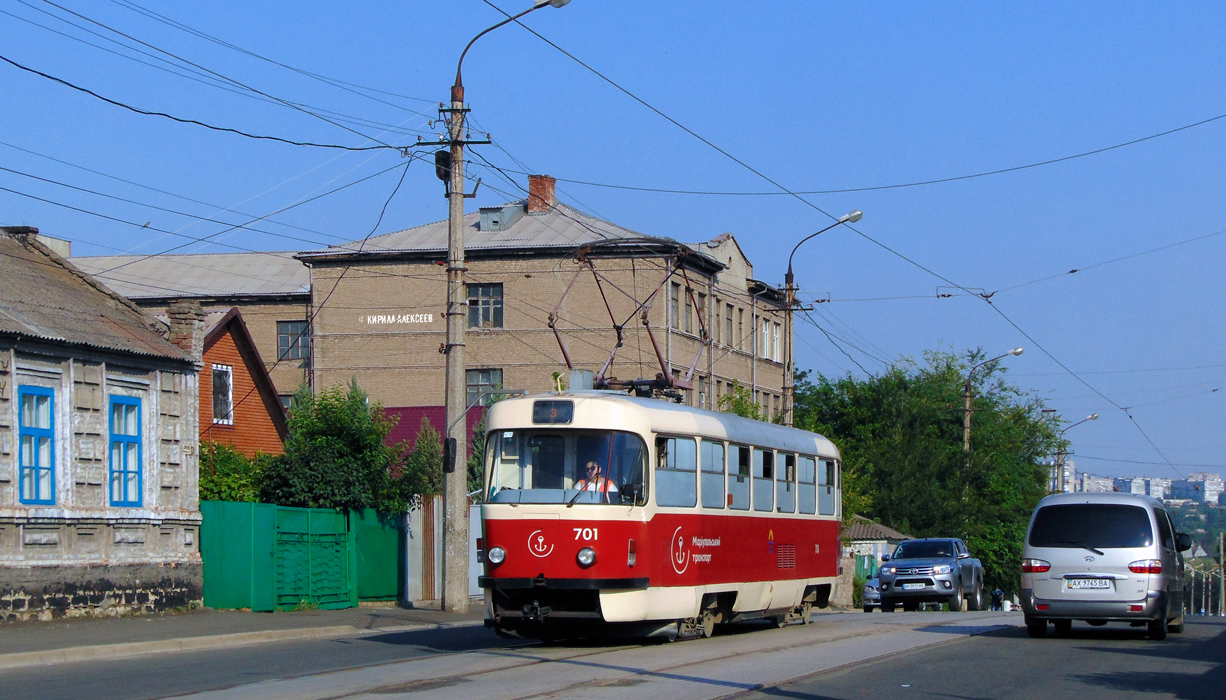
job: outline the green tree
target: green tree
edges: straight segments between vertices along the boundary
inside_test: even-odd
[[[719,398],[717,402],[718,409],[722,412],[726,412],[752,419],[765,421],[769,420],[768,412],[756,402],[750,390],[741,385],[738,381],[734,380],[729,387],[728,392]]]
[[[1057,436],[1054,424],[1042,415],[1043,402],[1006,383],[999,363],[984,366],[974,374],[971,451],[963,453],[964,384],[968,367],[984,358],[979,350],[960,358],[947,352],[928,352],[924,366],[907,360],[869,378],[797,375],[795,425],[829,436],[843,451],[844,512],[858,512],[916,536],[960,536],[984,563],[986,586],[1016,590],[1024,530],[1035,505],[1046,494],[1048,471],[1041,461],[1055,450]]]
[[[387,446],[386,439],[396,422],[386,417],[381,405],[372,402],[354,379],[346,389],[334,388],[314,395],[305,386],[296,393],[288,421],[289,432],[283,455],[270,460],[260,483],[260,496],[262,501],[288,506],[349,509],[374,508],[386,514],[405,511],[412,494],[393,478],[393,470],[404,462],[404,446]]]
[[[200,454],[200,499],[245,502],[255,502],[259,500],[259,488],[262,471],[270,457],[258,453],[255,459],[249,459],[229,445],[209,441],[201,445]]]
[[[476,493],[475,502],[484,501],[483,486],[483,476],[484,466],[486,421],[484,415],[474,426],[469,442],[470,454],[467,461],[467,471],[468,493]]]
[[[408,454],[400,480],[400,488],[402,497],[409,506],[414,507],[420,504],[421,498],[438,495],[443,492],[444,476],[442,468],[443,456],[442,440],[439,432],[435,430],[427,418],[423,416],[413,449]]]

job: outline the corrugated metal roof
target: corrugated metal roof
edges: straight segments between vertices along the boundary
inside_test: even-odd
[[[675,243],[672,239],[651,237],[589,215],[560,202],[547,212],[525,214],[505,230],[482,231],[479,227],[480,212],[469,213],[464,217],[466,250],[521,248],[574,248],[587,243],[625,239],[654,238]],[[324,257],[361,251],[365,253],[446,251],[448,244],[448,220],[440,221],[373,237],[364,242],[356,241],[322,250],[306,252],[301,256],[308,259],[314,256]],[[525,203],[521,201],[504,205],[522,207]]]
[[[310,271],[289,252],[137,256],[102,256],[74,257],[70,261],[82,270],[97,277],[114,290],[130,298],[183,297],[268,296],[294,294],[308,294],[310,290]]]
[[[43,246],[25,237],[0,233],[0,332],[29,337],[180,360],[189,360],[188,355],[156,332],[157,322],[129,302],[85,275]]]

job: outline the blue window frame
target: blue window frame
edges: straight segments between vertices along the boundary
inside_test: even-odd
[[[20,480],[19,501],[24,504],[39,505],[53,505],[55,500],[54,390],[35,386],[18,386],[18,416]]]
[[[140,506],[142,502],[142,480],[141,439],[142,435],[141,416],[141,399],[119,396],[110,396],[110,458],[109,479],[111,504],[117,506]]]

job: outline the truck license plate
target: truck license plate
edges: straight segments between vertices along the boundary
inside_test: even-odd
[[[925,588],[924,584],[920,583],[903,583],[903,590],[919,590]]]
[[[1085,578],[1072,578],[1067,580],[1069,589],[1111,589],[1111,582],[1107,579]]]

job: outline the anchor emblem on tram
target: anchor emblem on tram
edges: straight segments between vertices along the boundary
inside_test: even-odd
[[[528,548],[530,553],[537,557],[543,558],[548,556],[554,550],[554,545],[546,541],[545,537],[539,529],[530,534],[528,540]]]
[[[678,527],[672,537],[670,545],[670,561],[675,572],[682,575],[688,568],[690,561],[690,554],[686,546],[684,537],[681,533],[682,527]]]

